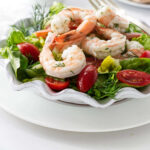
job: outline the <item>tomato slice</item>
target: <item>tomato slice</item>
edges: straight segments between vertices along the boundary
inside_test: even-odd
[[[150,58],[150,51],[146,50],[147,51],[144,51],[140,57],[141,58]]]
[[[86,57],[86,61],[87,65],[92,65],[96,66],[97,69],[101,64],[103,60],[99,60],[93,57]]]
[[[140,87],[145,86],[149,84],[150,84],[150,74],[145,73],[145,72],[133,70],[123,70],[117,73],[117,75],[118,80],[120,80],[120,81],[129,85],[134,86]]]
[[[87,65],[81,72],[78,77],[77,84],[78,89],[82,92],[86,92],[93,86],[97,79],[98,74],[97,69],[94,65]]]
[[[49,88],[53,89],[54,90],[59,91],[64,89],[68,87],[70,82],[68,81],[70,80],[64,81],[55,80],[55,79],[51,77],[47,77],[46,76],[45,81]]]
[[[32,44],[28,43],[21,43],[16,45],[18,46],[18,47],[21,53],[27,57],[30,61],[38,61],[39,60],[39,56],[40,52],[37,47]]]

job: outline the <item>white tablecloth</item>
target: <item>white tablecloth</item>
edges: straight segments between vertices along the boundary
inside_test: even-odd
[[[124,131],[115,132],[107,133],[95,133],[91,134],[87,133],[77,133],[67,132],[50,129],[45,128],[34,125],[18,119],[14,117],[0,109],[0,150],[59,150],[150,150],[150,125],[148,125],[141,127]],[[8,28],[8,25],[12,24],[14,21],[24,17],[29,16],[31,9],[31,5],[35,1],[31,0],[0,0],[1,4],[0,5],[0,39],[2,38]],[[129,11],[126,12],[134,17],[136,17],[150,24],[150,10],[146,9],[138,9],[131,6],[124,5],[120,4]]]

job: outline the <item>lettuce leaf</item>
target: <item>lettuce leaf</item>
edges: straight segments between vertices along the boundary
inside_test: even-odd
[[[17,44],[25,42],[25,37],[23,33],[17,29],[16,28],[12,28],[9,33],[7,41],[8,46],[12,46]]]
[[[42,37],[38,38],[34,35],[36,34],[32,34],[31,36],[25,37],[25,41],[34,45],[40,50],[42,50],[43,47],[45,43],[45,41]]]
[[[27,67],[29,68],[25,69],[25,71],[28,76],[28,77],[32,78],[36,78],[35,77],[37,78],[38,77],[44,76],[42,77],[46,76],[46,74],[41,64],[39,63],[41,62],[37,62],[33,64]]]
[[[150,59],[148,58],[130,58],[132,59],[122,60],[121,59],[120,63],[122,67],[122,69],[131,69],[141,71],[143,71],[147,73],[150,73]]]
[[[42,37],[38,38],[34,35],[36,34],[33,34],[29,36],[25,37],[23,33],[19,30],[15,28],[12,28],[9,33],[8,37],[7,42],[8,47],[14,47],[11,49],[15,50],[19,50],[16,45],[20,43],[27,42],[32,44],[36,46],[37,48],[42,49],[44,45],[45,41]]]
[[[143,35],[137,38],[133,38],[132,40],[134,41],[138,41],[139,43],[143,45],[145,50],[150,50],[150,36],[146,34],[143,34]]]
[[[111,73],[115,73],[119,71],[120,69],[121,71],[121,67],[119,63],[119,60],[115,59],[110,56],[107,56],[103,61],[98,69],[98,71],[100,74]]]
[[[52,6],[50,7],[49,12],[49,16],[52,16],[59,13],[59,12],[65,8],[64,4],[63,4],[59,2],[54,2]]]
[[[97,81],[96,82],[92,88],[87,92],[87,94],[99,101],[104,99],[105,98],[109,98],[107,97],[114,98],[115,95],[119,90],[121,88],[119,84],[118,83],[118,79],[116,78],[116,74],[100,74],[98,77]]]
[[[8,59],[8,53],[9,47],[3,47],[5,48],[0,48],[0,56],[1,56],[6,59],[7,57]]]
[[[8,51],[8,57],[12,66],[14,72],[17,79],[21,81],[26,78],[27,78],[25,71],[26,67],[27,69],[28,63],[28,59],[23,55],[22,55],[20,51],[14,51],[9,48]]]
[[[48,16],[44,19],[44,24],[43,28],[45,28],[50,24],[52,17],[52,16],[57,14],[65,8],[65,5],[59,2],[54,2],[52,6],[50,7]]]
[[[126,33],[133,33],[138,32],[139,33],[143,33],[142,29],[140,28],[136,25],[132,23],[130,23],[128,28],[126,29]]]

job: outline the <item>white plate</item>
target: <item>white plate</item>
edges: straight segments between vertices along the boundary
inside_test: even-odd
[[[87,132],[103,132],[114,131],[132,128],[146,124],[150,122],[150,98],[144,99],[129,100],[123,103],[119,103],[112,106],[106,109],[98,109],[86,106],[75,105],[63,103],[59,103],[49,101],[35,94],[30,88],[28,89],[17,92],[18,91],[13,91],[10,87],[6,76],[4,76],[4,72],[0,68],[0,75],[1,73],[0,82],[0,106],[10,113],[22,119],[41,126],[58,129],[70,131]]]
[[[134,2],[130,0],[117,0],[123,3],[137,7],[146,8],[150,8],[150,4],[143,4]]]
[[[121,130],[135,127],[146,124],[150,122],[150,111],[149,107],[150,103],[149,98],[132,100],[129,100],[123,103],[119,103],[112,106],[106,109],[98,109],[86,106],[68,104],[66,103],[55,102],[49,101],[35,94],[34,93],[31,88],[25,89],[21,91],[17,92],[18,91],[13,91],[10,87],[9,81],[2,70],[0,70],[0,106],[12,114],[22,119],[33,123],[39,125],[46,127],[64,130],[70,131],[87,132],[104,132]],[[67,4],[71,5],[80,6],[73,0],[69,0],[71,1],[66,1]],[[82,1],[82,6],[87,6],[87,1]]]

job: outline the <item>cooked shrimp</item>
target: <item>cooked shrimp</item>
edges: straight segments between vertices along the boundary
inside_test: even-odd
[[[51,33],[50,32],[46,40],[46,44],[45,44],[41,53],[40,54],[40,62],[44,69],[47,75],[48,75],[59,78],[67,78],[73,76],[74,76],[80,73],[83,68],[84,68],[86,64],[86,60],[85,56],[83,52],[78,46],[74,45],[71,46],[64,50],[62,54],[62,61],[57,61],[55,60],[53,55],[52,52],[49,47],[53,42],[55,37],[56,36]]]
[[[135,41],[128,41],[128,39],[126,44],[127,46],[127,54],[126,52],[125,56],[136,56],[140,57],[143,52],[144,52],[144,49],[143,44],[142,46],[139,42]]]
[[[116,56],[120,54],[124,51],[125,47],[126,37],[122,34],[117,31],[116,31],[112,29],[107,28],[103,28],[101,27],[96,29],[98,34],[101,36],[104,36],[102,37],[109,40],[105,41],[107,40],[103,40],[97,37],[93,34],[90,34],[92,35],[86,37],[85,40],[82,41],[81,46],[84,51],[88,54],[93,56],[99,59],[103,59],[108,56],[110,55],[112,56]]]
[[[56,33],[58,36],[58,34],[62,34],[67,32],[71,30],[72,27],[73,29],[75,24],[78,25],[77,30],[76,28],[77,32],[81,32],[85,33],[85,31],[88,32],[87,34],[91,32],[96,24],[96,16],[89,10],[82,9],[78,8],[68,8],[61,11],[61,12],[54,16],[51,22],[51,28],[52,32]]]
[[[111,8],[107,6],[103,6],[103,7],[99,9],[96,13],[97,18],[99,23],[100,23],[104,25],[109,28],[111,28],[123,33],[123,32],[127,31],[126,30],[129,26],[129,21],[125,19],[122,17],[121,17],[115,13],[115,11],[111,9]]]

